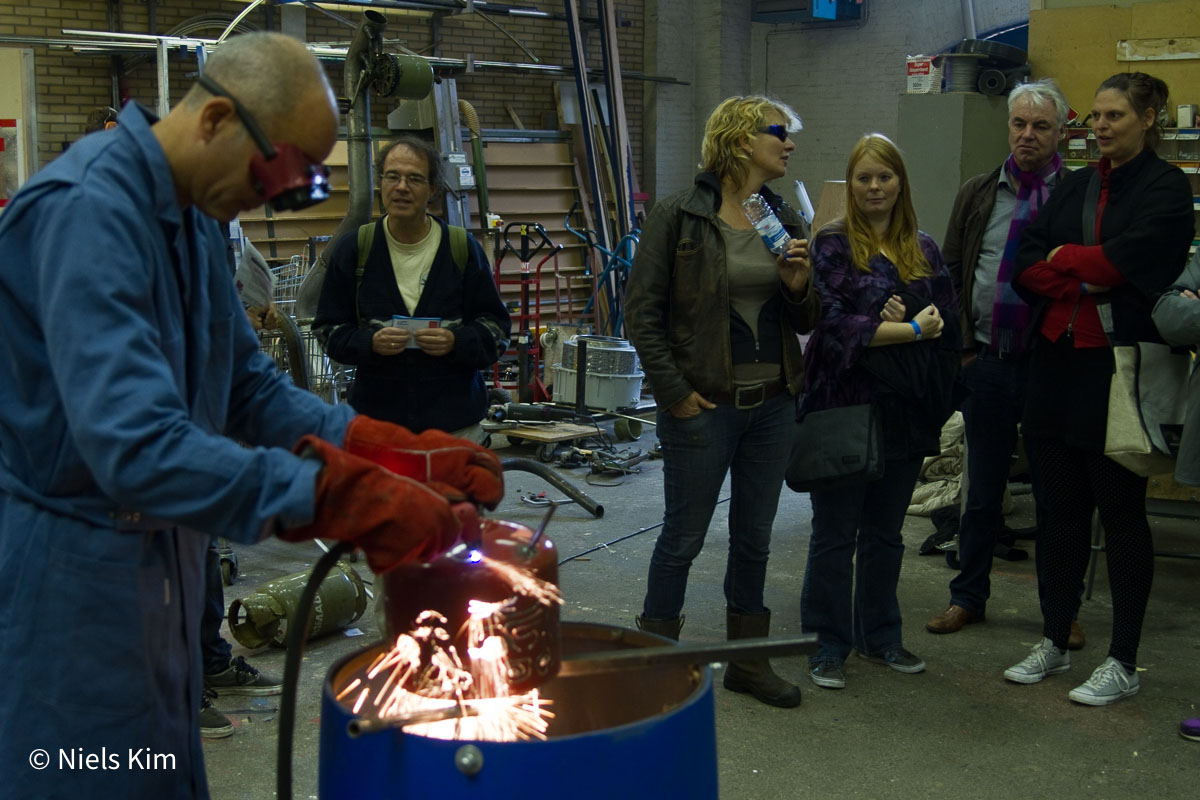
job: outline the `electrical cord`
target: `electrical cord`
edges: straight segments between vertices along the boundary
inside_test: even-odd
[[[292,763],[298,682],[303,649],[313,623],[315,598],[322,582],[339,560],[354,549],[353,542],[343,540],[327,551],[314,566],[298,602],[295,613],[296,618],[289,621],[282,693],[280,698],[277,755],[277,778],[276,799],[289,800],[292,796]]]
[[[586,550],[562,559],[558,563],[560,566],[569,562],[610,546],[619,543],[660,527],[665,523],[660,522],[653,525],[647,526],[612,540],[594,546]],[[727,497],[717,500],[716,506],[729,501],[731,497]]]

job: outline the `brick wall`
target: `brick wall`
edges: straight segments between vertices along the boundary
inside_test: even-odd
[[[105,3],[76,0],[39,0],[36,6],[0,1],[0,34],[62,38],[62,28],[165,34],[198,17],[214,17],[220,26],[196,30],[191,35],[212,39],[246,4],[216,0],[155,0],[153,22],[146,3],[120,3],[120,20],[108,19]],[[39,153],[39,164],[45,164],[81,134],[87,116],[93,109],[113,102],[112,58],[108,55],[84,55],[37,45],[35,52]],[[384,9],[390,20],[386,38],[399,40],[412,51],[449,58],[529,63],[530,59],[518,46],[487,22],[472,15],[430,16],[410,15]],[[572,80],[570,74],[551,76],[529,72],[488,69],[469,74],[456,73],[458,96],[472,103],[484,128],[513,128],[508,105],[528,128],[541,128],[547,120],[557,127],[553,85],[558,80]],[[532,50],[542,64],[572,66],[565,21],[495,15],[498,23]],[[618,47],[623,70],[643,71],[644,12],[642,2],[616,2],[618,15],[633,24],[618,29]],[[153,56],[124,53],[120,57],[124,65],[121,93],[153,108],[157,97],[157,74]],[[624,80],[628,124],[636,169],[642,174],[642,81]],[[316,10],[304,10],[308,41],[348,43],[354,30]],[[172,102],[179,99],[195,75],[195,57],[173,56],[170,62]],[[267,6],[251,13],[244,22],[258,29],[280,29],[280,8]],[[558,0],[524,0],[519,4],[562,16],[564,5]],[[591,66],[600,66],[600,39],[593,26],[585,36]],[[373,102],[375,124],[382,126],[395,101],[383,99]],[[341,91],[341,64],[326,62],[332,84]],[[596,17],[595,0],[579,0],[581,15]],[[362,17],[355,11],[341,10],[339,14],[356,22]]]

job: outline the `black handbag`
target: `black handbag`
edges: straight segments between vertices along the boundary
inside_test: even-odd
[[[789,488],[798,492],[822,491],[875,480],[882,476],[884,468],[881,423],[873,403],[865,403],[807,413],[799,423],[785,479]]]

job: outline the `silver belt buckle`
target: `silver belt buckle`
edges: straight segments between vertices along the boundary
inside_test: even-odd
[[[760,384],[753,386],[736,386],[734,392],[734,407],[738,410],[747,410],[755,408],[762,405],[765,400],[765,384]],[[753,399],[747,400],[742,399],[747,396]]]

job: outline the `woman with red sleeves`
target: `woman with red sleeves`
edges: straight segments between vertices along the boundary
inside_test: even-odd
[[[1034,307],[1036,331],[1023,427],[1036,440],[1048,519],[1038,548],[1043,588],[1043,638],[1022,661],[1004,671],[1007,680],[1029,684],[1071,669],[1067,641],[1089,555],[1092,510],[1098,508],[1104,529],[1113,608],[1112,640],[1105,660],[1086,681],[1068,693],[1071,701],[1103,706],[1137,693],[1139,686],[1136,664],[1140,634],[1153,574],[1153,545],[1144,507],[1147,481],[1104,455],[1109,388],[1114,362],[1108,330],[1115,341],[1162,341],[1149,315],[1156,299],[1182,270],[1193,231],[1191,189],[1182,171],[1158,158],[1153,149],[1160,137],[1158,114],[1167,102],[1167,84],[1145,73],[1120,73],[1102,82],[1094,97],[1090,121],[1102,156],[1097,167],[1079,169],[1066,178],[1025,234],[1018,252],[1015,281],[1019,293]]]

